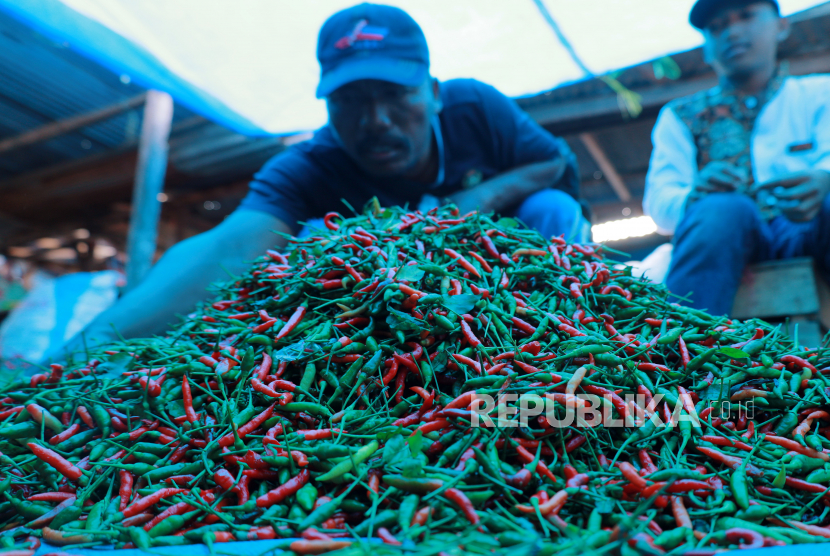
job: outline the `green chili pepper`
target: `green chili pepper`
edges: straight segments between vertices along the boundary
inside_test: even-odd
[[[172,476],[179,475],[196,474],[204,470],[204,464],[200,461],[197,462],[172,464],[164,467],[154,469],[142,475],[148,481],[152,483],[158,482]]]
[[[44,515],[52,509],[45,505],[40,503],[21,500],[13,496],[7,492],[3,494],[11,504],[17,514],[23,517],[28,521],[36,519]]]
[[[129,527],[128,532],[129,536],[132,541],[140,550],[149,552],[153,544],[152,537],[141,527]]]
[[[291,402],[280,407],[280,411],[291,413],[304,412],[319,416],[331,417],[331,412],[326,407],[319,404],[307,402]]]
[[[0,438],[14,439],[23,438],[36,437],[40,435],[40,426],[31,420],[26,422],[13,425],[8,425],[0,429]]]
[[[420,502],[420,498],[416,493],[408,495],[402,500],[398,509],[397,521],[402,531],[408,530]]]
[[[312,511],[315,503],[319,495],[316,487],[312,484],[308,483],[295,493],[296,500],[300,507],[307,512]]]
[[[104,521],[107,509],[110,503],[110,499],[104,498],[92,506],[85,522],[85,529],[89,531],[94,531],[100,529]]]
[[[693,469],[675,468],[669,469],[659,470],[646,476],[647,479],[656,482],[664,482],[678,480],[705,480],[706,476],[699,472]]]
[[[273,339],[268,336],[264,335],[255,335],[248,337],[245,341],[249,344],[269,346],[273,344]]]
[[[378,528],[383,527],[388,527],[396,523],[397,519],[397,512],[392,510],[387,509],[379,512],[371,519],[368,517],[352,529],[357,535],[364,536],[368,535],[371,530],[377,531]]]
[[[171,535],[180,530],[189,522],[202,513],[200,509],[193,511],[178,515],[173,515],[168,517],[154,526],[148,533],[149,537],[153,538],[163,536]]]
[[[373,440],[345,460],[339,463],[331,470],[317,478],[318,481],[327,481],[337,478],[354,469],[361,463],[370,457],[378,449],[379,445],[378,440]]]
[[[736,518],[754,522],[761,522],[772,514],[772,510],[767,506],[760,504],[753,505],[746,509],[739,511],[735,514]]]
[[[458,326],[449,319],[439,314],[434,314],[435,321],[437,325],[446,330],[451,331],[458,329]]]
[[[673,344],[678,341],[683,331],[683,327],[677,327],[668,331],[660,336],[657,341],[657,345],[664,345]]]
[[[717,526],[722,529],[739,528],[745,528],[759,533],[764,536],[770,537],[777,540],[788,541],[787,537],[775,531],[768,527],[763,526],[744,520],[733,517],[720,517],[717,521]]]
[[[712,358],[718,351],[718,348],[714,347],[709,349],[697,356],[696,356],[690,360],[686,368],[687,372],[692,372],[698,369],[705,363],[709,362]]]

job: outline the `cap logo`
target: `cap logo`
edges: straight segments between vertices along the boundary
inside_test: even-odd
[[[365,48],[374,48],[378,46],[378,43],[384,39],[388,32],[387,28],[368,25],[368,20],[364,19],[357,23],[351,33],[341,38],[334,44],[335,48],[342,50],[354,46],[361,46]]]

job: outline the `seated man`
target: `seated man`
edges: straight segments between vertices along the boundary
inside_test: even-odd
[[[671,102],[661,112],[653,132],[653,152],[647,179],[644,207],[662,232],[674,234],[675,247],[666,282],[671,292],[690,297],[692,306],[723,315],[730,311],[745,267],[748,263],[805,256],[813,257],[820,267],[830,268],[830,119],[830,76],[788,77],[777,61],[777,46],[788,34],[788,25],[774,0],[698,0],[691,12],[690,22],[705,34],[704,55],[721,80],[719,87]]]
[[[198,301],[207,297],[206,287],[214,281],[228,278],[224,270],[242,272],[248,262],[272,247],[287,243],[271,231],[297,233],[304,222],[332,211],[351,214],[347,204],[359,211],[373,196],[386,206],[407,204],[415,210],[427,194],[434,204],[444,201],[454,202],[463,213],[476,209],[514,215],[547,236],[564,234],[571,239],[585,241],[589,229],[578,200],[579,179],[575,158],[564,141],[548,134],[506,97],[490,86],[469,79],[439,83],[430,76],[427,42],[418,24],[402,10],[393,7],[364,4],[333,14],[320,31],[317,54],[322,70],[317,95],[326,99],[329,121],[313,138],[274,157],[257,173],[240,208],[215,229],[177,244],[158,263],[144,282],[96,319],[86,331],[87,342],[114,338],[113,327],[127,338],[163,332],[176,315],[190,311]],[[82,346],[79,335],[68,344],[72,349]]]

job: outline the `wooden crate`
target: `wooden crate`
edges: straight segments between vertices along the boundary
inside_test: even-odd
[[[800,315],[815,314],[819,312],[820,306],[813,262],[809,257],[767,262],[749,267],[745,272],[732,309],[731,315],[739,319],[754,318],[773,318]]]
[[[790,333],[794,333],[796,324],[798,328],[798,344],[817,347],[822,339],[821,322],[830,323],[830,290],[817,273],[812,258],[797,258],[787,260],[766,262],[749,267],[744,273],[741,284],[736,296],[731,315],[737,319],[760,318],[773,320],[790,318]]]

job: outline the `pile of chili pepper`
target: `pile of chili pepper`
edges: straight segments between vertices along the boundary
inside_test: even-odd
[[[217,287],[215,300],[200,306],[164,337],[119,342],[76,355],[74,360],[7,386],[0,393],[0,551],[30,556],[42,541],[57,546],[138,548],[267,539],[296,554],[536,554],[712,554],[728,549],[824,542],[830,537],[830,353],[798,346],[797,333],[757,320],[742,322],[683,307],[661,286],[631,276],[630,269],[604,258],[602,245],[570,245],[560,238],[546,239],[513,220],[474,213],[461,216],[452,205],[425,213],[381,208],[374,204],[358,217],[329,214],[319,235],[289,241],[287,252],[268,251],[241,277]],[[543,413],[521,422],[516,410],[543,403],[557,419],[588,406],[588,395],[599,397],[600,418],[560,425]],[[481,412],[485,395],[496,401]]]

